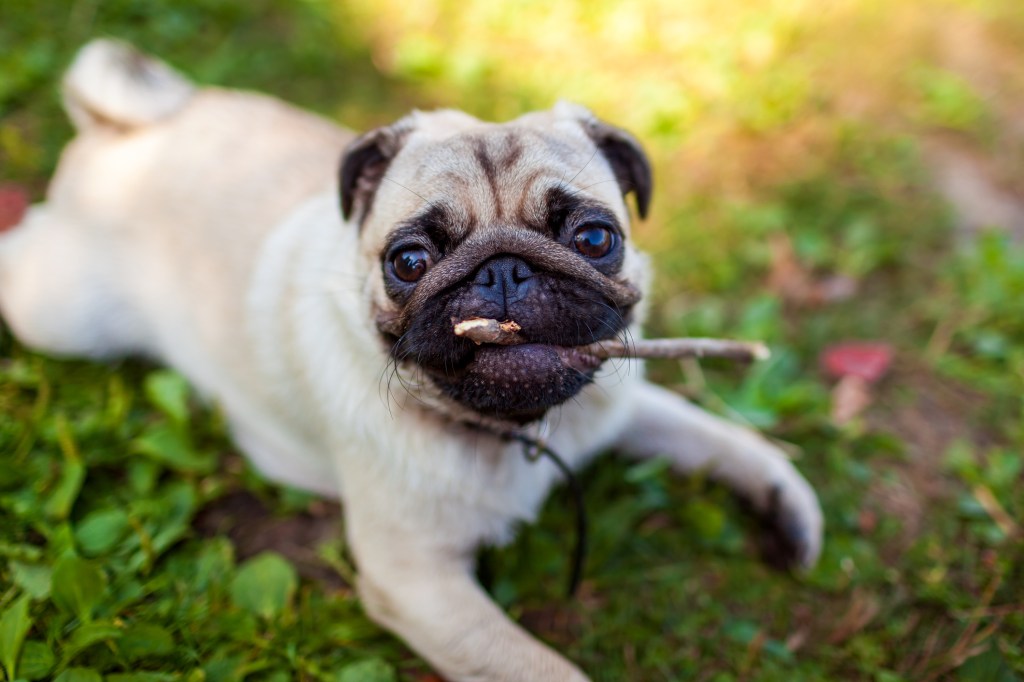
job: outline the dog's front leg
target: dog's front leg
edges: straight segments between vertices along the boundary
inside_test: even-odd
[[[358,590],[364,607],[370,618],[396,633],[451,682],[586,682],[587,678],[573,665],[512,622],[484,592],[472,576],[473,558],[471,549],[460,546],[461,527],[426,529],[422,521],[434,513],[427,503],[413,522],[389,515],[379,495],[346,497],[346,530],[359,570]],[[466,518],[467,527],[474,519]]]
[[[781,549],[787,554],[782,560],[806,568],[815,564],[821,548],[823,521],[819,504],[814,491],[781,450],[756,433],[708,413],[666,389],[645,382],[638,385],[631,404],[634,415],[614,446],[626,454],[643,457],[664,456],[670,458],[675,468],[681,472],[705,471],[713,478],[724,483],[752,502],[758,512],[766,516],[782,545]]]

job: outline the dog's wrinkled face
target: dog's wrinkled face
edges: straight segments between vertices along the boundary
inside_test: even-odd
[[[635,191],[641,217],[646,213],[650,189],[650,170],[644,154],[630,135],[599,122],[584,108],[560,103],[552,111],[530,114],[505,125],[487,124],[458,112],[417,113],[389,127],[367,133],[349,147],[341,168],[342,210],[359,227],[370,283],[375,325],[399,366],[418,369],[422,378],[415,389],[457,414],[461,411],[520,423],[538,419],[550,408],[571,398],[591,381],[601,362],[572,348],[616,336],[632,324],[645,266],[628,241],[629,221],[622,195]],[[453,335],[453,322],[475,317],[516,321],[522,328],[523,344],[512,346],[481,345]]]

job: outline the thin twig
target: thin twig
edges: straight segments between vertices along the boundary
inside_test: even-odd
[[[608,340],[577,347],[579,352],[603,359],[616,358],[675,359],[686,358],[717,357],[743,361],[762,360],[770,357],[770,352],[765,344],[758,342],[745,342],[707,338],[675,338],[671,339],[639,339],[634,341]],[[455,334],[479,344],[514,345],[525,343],[526,339],[519,334],[521,327],[514,321],[500,322],[496,320],[483,318],[472,318],[463,321],[453,320]]]
[[[604,341],[580,347],[576,350],[604,359],[613,358],[634,357],[650,359],[677,359],[689,357],[717,357],[742,361],[761,360],[770,357],[770,350],[761,342],[746,342],[709,338],[691,338],[652,339],[638,339],[629,344],[625,344],[617,340]]]
[[[520,325],[513,321],[499,322],[493,319],[479,318],[472,318],[458,322],[454,321],[454,332],[456,336],[468,338],[479,345],[486,343],[501,345],[514,345],[522,342],[518,334],[521,329]]]

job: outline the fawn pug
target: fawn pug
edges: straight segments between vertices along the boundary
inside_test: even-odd
[[[637,457],[668,456],[679,471],[705,470],[770,515],[797,565],[812,566],[821,548],[822,518],[813,489],[775,446],[750,431],[717,418],[643,379],[639,361],[622,372],[574,347],[626,333],[638,334],[649,264],[630,242],[630,215],[623,198],[632,193],[642,218],[652,193],[650,166],[636,139],[575,105],[562,104],[499,125],[455,111],[418,112],[361,136],[264,95],[195,86],[169,67],[114,41],[98,40],[84,47],[64,79],[65,104],[79,134],[65,149],[45,202],[31,208],[19,226],[0,236],[0,312],[26,345],[57,355],[104,357],[140,353],[175,367],[225,410],[237,445],[268,478],[342,499],[364,607],[373,619],[399,635],[450,680],[586,680],[575,666],[510,621],[473,579],[474,552],[481,544],[507,542],[518,523],[531,520],[560,473],[549,461],[531,462],[499,432],[543,428],[548,442],[574,468],[606,449]],[[477,345],[452,333],[452,321],[474,317],[517,321],[524,342],[513,346]]]

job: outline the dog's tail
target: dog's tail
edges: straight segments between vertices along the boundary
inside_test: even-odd
[[[192,83],[167,65],[140,52],[129,44],[109,39],[97,39],[86,44],[79,52],[63,79],[63,96],[65,108],[74,125],[81,131],[100,126],[126,130],[148,125],[175,113],[187,103],[195,89]]]

